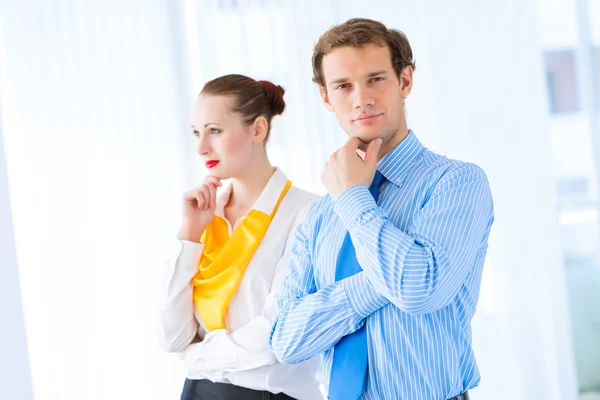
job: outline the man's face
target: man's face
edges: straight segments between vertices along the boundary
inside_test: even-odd
[[[407,66],[399,77],[395,72],[391,60],[389,47],[370,44],[360,48],[346,46],[334,49],[323,58],[322,68],[326,87],[321,87],[321,95],[328,109],[334,112],[341,126],[349,136],[357,137],[366,143],[378,137],[382,138],[385,145],[400,129],[404,120],[404,97],[409,95],[412,84],[412,69]]]

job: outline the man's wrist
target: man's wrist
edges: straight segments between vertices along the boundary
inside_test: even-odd
[[[366,186],[361,184],[359,184],[351,187],[342,193],[338,198],[334,200],[333,209],[334,211],[342,221],[347,229],[350,229],[353,225],[365,211],[376,208],[377,204]]]

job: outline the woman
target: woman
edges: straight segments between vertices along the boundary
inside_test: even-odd
[[[269,137],[272,117],[284,112],[283,88],[266,81],[257,81],[241,75],[227,75],[208,82],[202,90],[194,106],[192,130],[197,140],[197,150],[208,170],[208,176],[200,187],[184,194],[184,215],[178,238],[182,242],[178,258],[168,269],[160,308],[159,341],[164,349],[171,352],[183,352],[187,373],[181,399],[315,399],[320,397],[314,374],[318,364],[316,359],[293,365],[279,364],[268,345],[276,291],[280,288],[287,270],[286,256],[296,228],[317,196],[294,187],[281,170],[273,167],[268,158],[265,146]],[[223,179],[231,179],[231,184],[217,197],[217,191]]]

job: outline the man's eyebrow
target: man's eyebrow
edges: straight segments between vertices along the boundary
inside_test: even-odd
[[[332,84],[335,84],[344,82],[350,80],[347,78],[339,78],[330,82],[328,83]]]
[[[367,74],[368,79],[369,78],[388,73],[390,71],[384,70],[378,70]],[[349,80],[350,79],[345,77],[343,78],[339,78],[329,82],[329,84],[335,84],[345,82]]]
[[[388,72],[387,70],[380,70],[372,72],[367,75],[370,78],[375,76],[384,74]]]

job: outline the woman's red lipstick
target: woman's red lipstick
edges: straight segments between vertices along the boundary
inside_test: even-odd
[[[205,164],[208,169],[214,168],[219,162],[218,160],[210,160],[205,163],[207,164]]]

